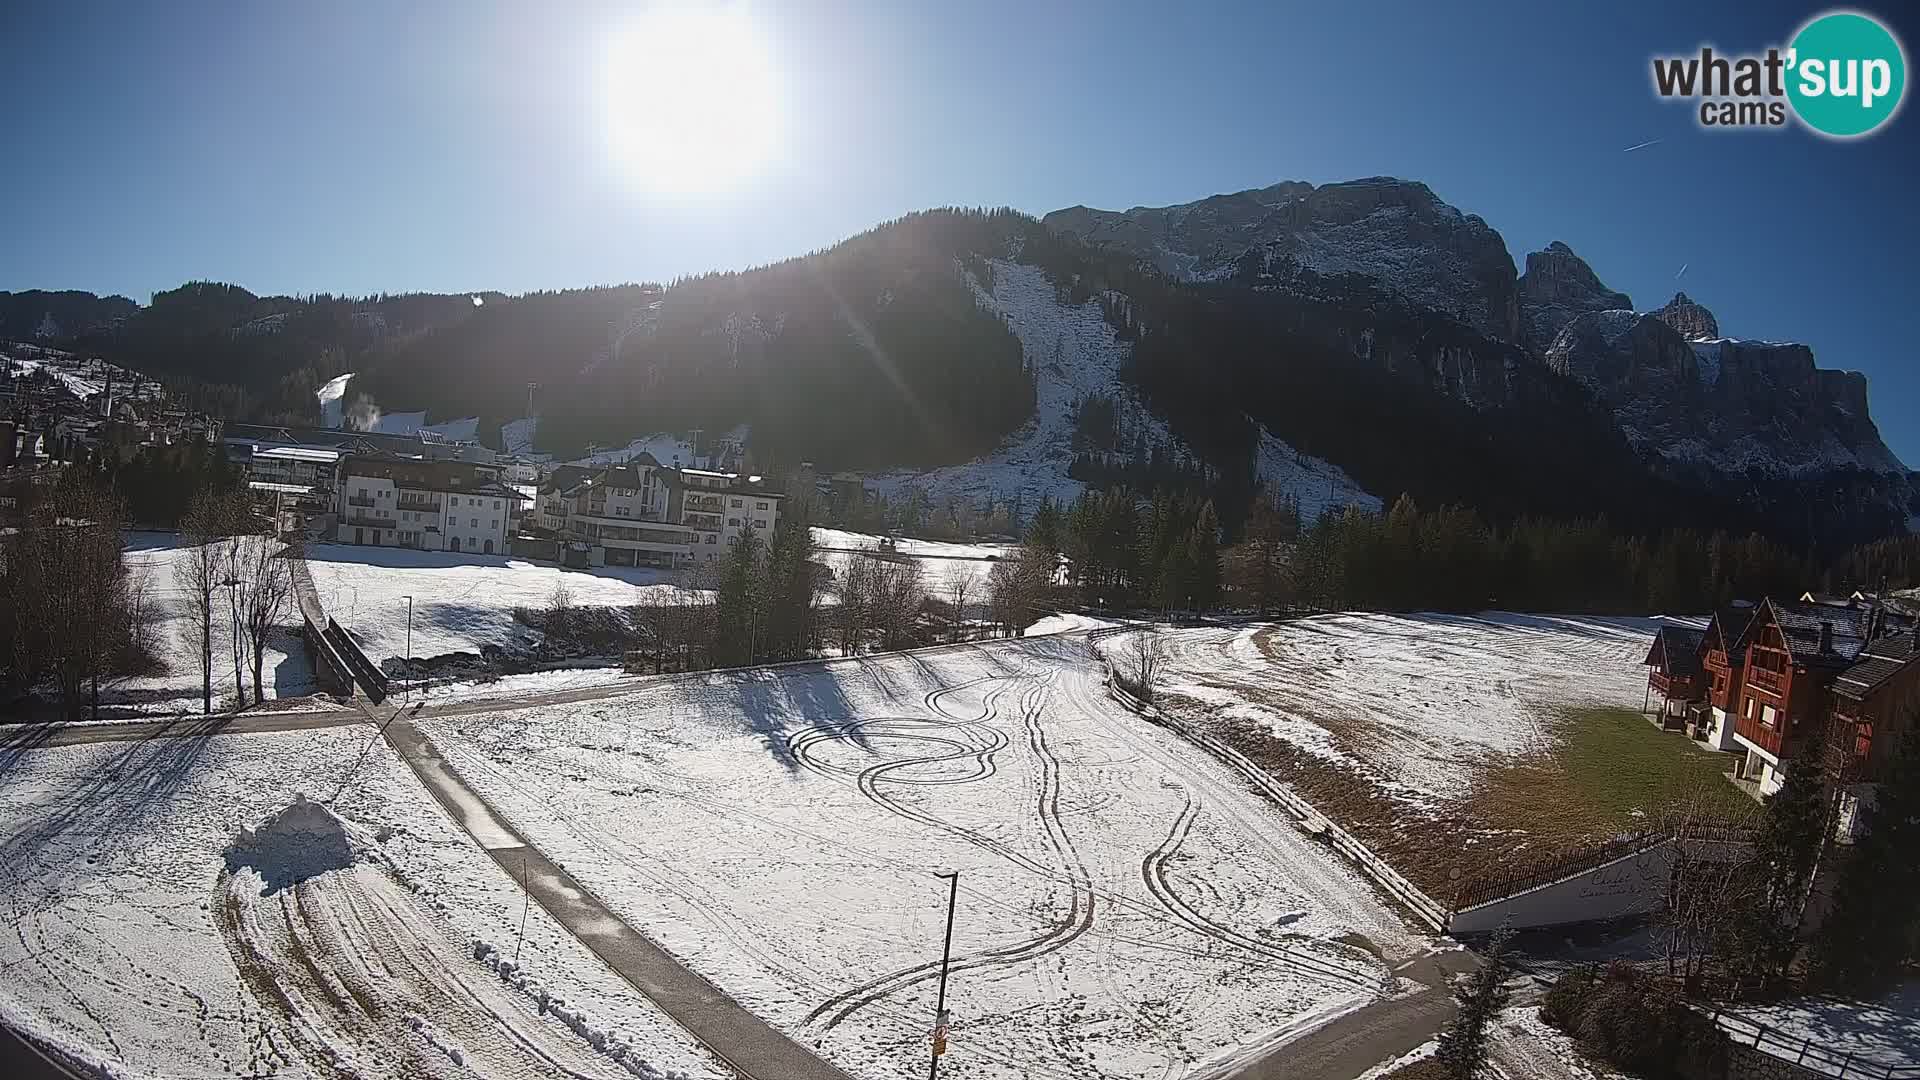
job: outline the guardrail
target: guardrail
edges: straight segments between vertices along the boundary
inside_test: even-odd
[[[335,620],[329,617],[326,625],[325,636],[333,645],[358,684],[372,701],[377,704],[384,700],[390,692],[388,680],[371,661],[360,647]]]
[[[1751,1046],[1759,1052],[1821,1075],[1842,1080],[1913,1080],[1920,1077],[1920,1065],[1855,1061],[1856,1052],[1839,1053],[1825,1044],[1809,1038],[1786,1034],[1766,1024],[1716,1007],[1711,1013],[1711,1020],[1737,1044]]]
[[[1248,758],[1219,739],[1191,727],[1157,707],[1138,701],[1115,683],[1111,664],[1101,655],[1108,691],[1124,706],[1183,736],[1247,777],[1255,787],[1295,815],[1305,830],[1320,836],[1436,932],[1446,933],[1451,911],[1416,886],[1358,840]],[[1130,626],[1090,631],[1089,638],[1138,629]]]

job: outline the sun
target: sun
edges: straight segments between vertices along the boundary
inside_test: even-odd
[[[689,192],[728,186],[750,177],[770,159],[779,127],[780,100],[770,56],[759,30],[739,7],[660,6],[642,17],[615,39],[607,54],[605,88],[611,147],[635,181],[654,190]]]

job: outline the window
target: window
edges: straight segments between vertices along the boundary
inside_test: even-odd
[[[740,518],[727,518],[729,527],[734,527],[736,528],[740,526]]]
[[[718,537],[714,534],[707,534],[705,538],[705,543],[711,545],[716,543]],[[709,558],[712,558],[711,554],[709,554]]]
[[[1761,715],[1761,722],[1766,726],[1770,728],[1776,726],[1778,718],[1778,713],[1774,705],[1763,705],[1760,711]]]
[[[490,521],[490,529],[497,530],[499,529],[499,521],[497,518]]]
[[[470,528],[478,528],[478,519],[473,517],[470,521]]]
[[[493,509],[497,510],[501,509],[501,501],[497,499],[493,501]]]
[[[735,498],[731,500],[730,506],[734,508],[741,508],[743,505],[743,499]]]
[[[760,510],[767,510],[769,505],[767,501],[762,500],[756,503],[756,508]]]

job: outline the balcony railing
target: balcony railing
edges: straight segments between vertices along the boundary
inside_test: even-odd
[[[1786,672],[1779,672],[1755,665],[1746,670],[1745,680],[1748,685],[1779,698],[1785,693],[1788,677]]]
[[[413,511],[423,511],[438,514],[443,508],[443,502],[418,499],[409,499],[403,497],[397,501],[398,508]]]
[[[373,498],[365,498],[354,496],[350,496],[347,501],[348,505],[352,507],[359,507],[372,508],[377,504]]]
[[[717,512],[724,510],[724,499],[719,496],[699,495],[689,494],[684,497],[684,509],[692,511],[704,510]]]

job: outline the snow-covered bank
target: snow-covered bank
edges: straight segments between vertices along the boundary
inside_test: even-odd
[[[167,670],[157,674],[119,681],[102,689],[101,702],[152,715],[202,711],[203,677],[199,667],[200,633],[193,616],[193,596],[175,579],[176,568],[194,552],[174,533],[130,532],[123,559],[131,574],[145,581],[154,651]],[[261,689],[268,699],[310,695],[317,691],[313,672],[298,630],[300,619],[297,608],[290,603],[280,629],[268,636]],[[224,591],[217,597],[213,634],[213,704],[217,710],[237,698],[231,655],[231,628]],[[242,673],[248,695],[252,694],[251,671]]]
[[[619,913],[750,1008],[861,1078],[899,1075],[921,1067],[947,895],[930,871],[951,866],[962,873],[950,1004],[954,1017],[950,1068],[975,1077],[1079,1075],[1176,1077],[1261,1033],[1385,991],[1393,958],[1412,954],[1415,937],[1360,879],[1202,753],[1110,702],[1082,641],[1062,637],[648,682],[617,698],[418,720],[460,773],[521,831]],[[1387,956],[1385,964],[1353,944],[1356,932]]]
[[[341,1062],[359,1062],[370,1074],[550,1076],[618,1074],[624,1065],[471,955],[473,939],[514,942],[524,910],[520,891],[444,813],[367,728],[354,728],[24,749],[0,757],[0,910],[11,932],[0,940],[0,1015],[128,1075],[199,1080],[209,1075],[335,1076]],[[728,1074],[676,1026],[535,906],[528,913],[520,966],[598,1032],[615,1034],[655,1071],[634,1075],[720,1078]],[[408,1023],[408,1014],[423,1015],[466,1060],[462,1066]],[[288,812],[285,803],[299,791],[339,798]],[[344,837],[317,857],[300,841]]]
[[[570,569],[512,558],[321,543],[307,548],[307,562],[326,613],[348,628],[375,662],[408,655],[408,596],[412,596],[412,657],[425,658],[456,652],[478,652],[486,645],[512,649],[532,642],[535,632],[512,619],[514,607],[546,608],[557,589],[564,589],[576,606],[623,606],[665,602],[675,593],[669,573],[635,568]]]
[[[1202,703],[1216,718],[1245,720],[1312,754],[1359,768],[1414,797],[1458,798],[1472,781],[1471,763],[1492,757],[1546,752],[1549,742],[1547,723],[1565,705],[1639,707],[1645,687],[1644,654],[1656,623],[1652,620],[1482,613],[1476,616],[1429,614],[1342,614],[1234,628],[1184,628],[1163,634],[1171,654],[1163,690]]]

